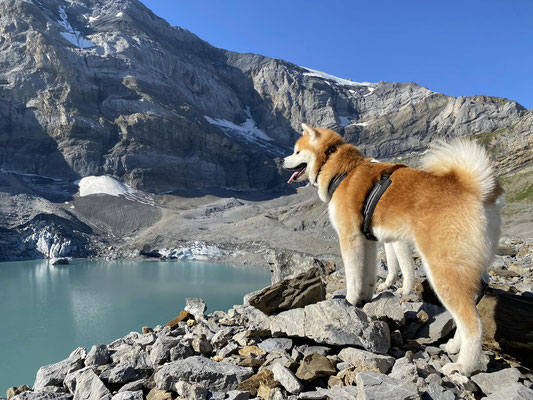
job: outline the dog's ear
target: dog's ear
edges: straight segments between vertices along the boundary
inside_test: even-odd
[[[313,128],[308,125],[304,123],[302,123],[303,133],[303,135],[309,135],[313,140],[317,138],[319,136],[319,132]]]

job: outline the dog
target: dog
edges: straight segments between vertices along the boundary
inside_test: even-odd
[[[475,297],[480,287],[483,273],[492,260],[500,233],[500,213],[503,190],[498,183],[486,151],[477,143],[463,139],[449,144],[442,142],[428,151],[423,158],[421,170],[397,164],[371,162],[354,146],[344,142],[341,136],[332,130],[315,128],[302,123],[303,133],[296,143],[293,154],[283,159],[283,167],[294,172],[288,182],[307,180],[318,189],[319,198],[327,203],[330,220],[338,235],[346,275],[347,301],[357,307],[372,299],[376,280],[376,241],[370,240],[362,233],[363,209],[367,195],[384,174],[390,174],[391,183],[376,205],[370,227],[375,239],[385,243],[412,243],[420,255],[430,282],[442,303],[452,315],[457,327],[456,335],[445,345],[446,352],[459,354],[456,362],[445,365],[442,371],[448,375],[455,371],[468,376],[478,368],[482,341],[482,325],[476,308]],[[338,185],[332,193],[332,184]],[[338,183],[339,176],[346,176]]]

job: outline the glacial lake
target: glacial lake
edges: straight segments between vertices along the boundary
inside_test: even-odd
[[[108,344],[132,331],[140,331],[143,326],[163,325],[178,315],[185,305],[185,297],[202,297],[208,306],[207,313],[217,310],[227,311],[235,304],[242,304],[243,295],[271,284],[268,269],[201,262],[164,262],[102,261],[78,259],[65,266],[51,266],[44,260],[38,260],[0,263],[0,397],[4,396],[8,387],[26,384],[32,387],[38,367],[65,359],[79,345],[88,349],[94,344]]]

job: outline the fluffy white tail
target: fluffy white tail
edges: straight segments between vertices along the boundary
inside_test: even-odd
[[[490,159],[485,149],[480,145],[473,141],[465,139],[459,139],[450,143],[446,143],[441,141],[434,145],[422,159],[422,165],[424,169],[439,175],[443,175],[451,172],[455,173],[462,182],[473,185],[480,191],[482,199],[485,200],[491,195],[496,186],[496,179]]]

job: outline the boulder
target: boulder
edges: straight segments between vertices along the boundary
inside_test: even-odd
[[[204,301],[200,298],[186,298],[186,305],[184,310],[192,315],[193,315],[196,320],[201,320],[205,318],[204,314],[207,308],[207,307]]]
[[[404,313],[402,310],[399,298],[390,292],[382,292],[373,298],[371,302],[365,304],[362,309],[368,316],[372,318],[385,320],[394,322],[398,324],[404,324]]]
[[[143,400],[143,394],[142,390],[139,390],[135,391],[123,391],[118,393],[112,397],[112,400]]]
[[[110,391],[91,368],[92,367],[87,367],[82,370],[71,373],[66,379],[68,382],[68,390],[74,395],[74,399],[93,400],[110,400],[112,396]]]
[[[22,385],[17,387],[13,387],[9,388],[6,392],[6,395],[8,400],[14,397],[15,396],[28,391],[33,391],[31,390],[33,389],[26,385]]]
[[[275,380],[279,382],[284,389],[288,392],[292,394],[298,394],[303,390],[303,386],[296,377],[292,371],[285,367],[279,364],[275,364],[272,369],[272,372]]]
[[[283,280],[291,278],[299,274],[301,274],[313,268],[317,268],[325,272],[325,268],[324,264],[313,256],[308,254],[293,252],[286,252],[275,250],[268,250],[265,257],[270,267],[271,273],[271,281],[273,285]]]
[[[260,310],[269,315],[275,312],[279,312],[302,307],[307,305],[316,303],[325,299],[326,290],[321,271],[317,268],[313,268],[303,273],[302,273],[291,279],[286,279],[264,289],[254,294],[248,298],[248,303],[252,306]]]
[[[485,395],[489,395],[500,390],[501,389],[510,386],[518,381],[522,376],[521,372],[516,368],[506,368],[499,371],[490,373],[480,373],[476,375],[472,376],[471,380],[478,385]]]
[[[72,400],[73,398],[72,394],[62,393],[58,393],[36,392],[27,391],[15,396],[10,399],[13,400]]]
[[[311,339],[319,343],[342,346],[356,346],[361,347],[369,351],[382,354],[387,353],[390,345],[390,335],[388,327],[383,321],[371,321],[364,312],[348,303],[343,299],[329,299],[306,307],[283,312],[275,316],[270,317],[270,329],[273,335],[284,335]]]
[[[273,372],[270,370],[264,370],[260,371],[254,375],[247,378],[240,383],[237,388],[240,391],[246,391],[250,393],[254,396],[257,394],[261,386],[269,388],[273,388],[279,384],[274,378]]]
[[[190,319],[193,318],[192,314],[186,311],[181,311],[179,315],[178,316],[167,323],[166,326],[169,326],[172,330],[176,329],[179,325],[180,322],[186,322]]]
[[[180,339],[168,336],[159,336],[155,342],[150,352],[150,360],[153,365],[160,365],[169,360],[170,356],[171,349],[175,347],[180,343]]]
[[[291,349],[293,345],[292,339],[288,338],[269,338],[258,344],[258,347],[268,353],[274,350],[285,350],[287,351]]]
[[[356,368],[357,371],[372,371],[376,372],[387,373],[391,368],[394,365],[395,359],[391,356],[375,354],[370,352],[350,347],[347,347],[342,349],[338,355],[339,359],[349,363]]]
[[[81,348],[78,348],[66,359],[57,363],[44,366],[38,370],[33,388],[35,392],[39,392],[46,386],[62,386],[65,377],[70,373],[80,369],[84,366],[84,360],[87,354],[85,349]]]
[[[100,379],[105,382],[109,384],[123,384],[137,380],[140,377],[133,367],[128,364],[124,363],[120,363],[111,368],[104,370],[100,375]]]
[[[95,366],[104,365],[108,363],[110,354],[108,349],[106,345],[101,344],[99,345],[94,345],[89,352],[85,360],[85,365],[90,366],[94,365]]]
[[[149,391],[146,397],[146,400],[173,400],[173,395],[171,392],[154,388]]]
[[[296,377],[303,380],[312,380],[321,377],[329,376],[335,374],[336,369],[332,362],[326,357],[320,354],[315,353],[307,356],[302,360],[298,369],[296,373]]]
[[[197,383],[202,382],[213,391],[224,391],[236,389],[238,384],[253,374],[253,371],[249,368],[240,367],[226,362],[216,362],[210,359],[200,356],[193,356],[182,360],[176,361],[165,364],[156,372],[154,377],[157,389],[166,390],[175,390],[175,384],[181,380],[191,383]]]
[[[511,385],[504,387],[488,396],[483,400],[533,400],[533,390],[519,383],[515,383]]]
[[[356,377],[356,381],[358,392],[357,400],[417,400],[420,398],[416,386],[390,377],[386,375],[374,372],[359,372]]]

